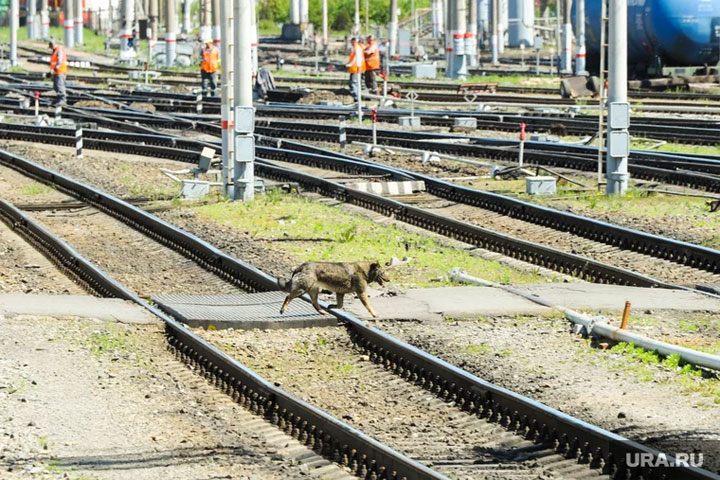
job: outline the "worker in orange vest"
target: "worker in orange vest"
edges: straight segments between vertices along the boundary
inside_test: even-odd
[[[56,97],[52,105],[63,105],[66,101],[66,77],[68,69],[68,60],[67,55],[63,47],[55,42],[54,40],[49,40],[49,47],[52,51],[50,62],[50,70],[49,75],[51,75],[53,79],[53,89],[56,93]]]
[[[367,44],[364,50],[364,56],[366,64],[366,70],[364,74],[365,86],[371,93],[376,94],[378,93],[378,88],[375,76],[381,65],[380,52],[379,45],[374,41],[372,33],[366,37]]]
[[[217,72],[219,68],[219,51],[211,39],[207,38],[201,51],[201,69],[202,95],[204,96],[208,94],[209,89],[209,96],[215,96],[215,92],[217,85]]]
[[[359,75],[362,75],[366,70],[366,65],[364,53],[364,48],[363,43],[352,37],[350,57],[349,61],[346,65],[350,74],[349,83],[351,93],[354,99],[357,99],[361,92],[358,92],[358,85]]]

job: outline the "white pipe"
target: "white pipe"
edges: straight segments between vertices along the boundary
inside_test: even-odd
[[[73,47],[74,43],[74,35],[73,31],[74,27],[73,2],[72,0],[64,1],[64,45],[67,47]]]
[[[656,351],[665,356],[678,355],[684,362],[715,370],[720,370],[720,356],[710,354],[648,338],[598,321],[578,312],[556,305],[537,297],[508,286],[502,285],[465,274],[461,269],[456,267],[450,271],[450,278],[454,281],[474,284],[501,289],[522,297],[537,304],[562,311],[568,320],[584,327],[588,335],[596,335],[616,341],[630,343],[650,351]]]

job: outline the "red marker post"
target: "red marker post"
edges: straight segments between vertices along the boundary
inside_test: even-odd
[[[520,135],[519,140],[520,138],[519,151],[519,167],[523,167],[524,148],[525,134],[526,124],[521,122],[520,127]]]
[[[35,91],[34,97],[35,101],[34,105],[35,107],[35,116],[38,117],[39,115],[39,101],[40,93],[39,91]]]

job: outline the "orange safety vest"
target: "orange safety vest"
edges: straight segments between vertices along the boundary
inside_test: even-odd
[[[68,65],[67,56],[64,49],[60,46],[56,46],[51,56],[50,62],[51,74],[57,75],[66,74],[68,70]]]
[[[366,70],[371,71],[378,70],[380,67],[380,56],[379,47],[377,43],[373,41],[365,48],[364,52],[364,56],[366,64]]]
[[[214,73],[218,71],[219,65],[219,53],[218,49],[215,45],[211,45],[208,47],[207,45],[202,48],[202,57],[201,70],[208,73]]]
[[[364,54],[363,52],[364,48],[363,43],[357,42],[355,46],[351,51],[350,56],[350,60],[348,64],[348,70],[350,74],[358,73],[362,73],[366,71],[366,64]]]

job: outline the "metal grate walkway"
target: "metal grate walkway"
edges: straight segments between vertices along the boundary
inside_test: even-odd
[[[223,329],[227,328],[244,329],[268,329],[297,328],[321,326],[337,326],[337,319],[330,315],[321,315],[308,303],[299,298],[292,301],[285,313],[281,315],[279,311],[286,296],[285,292],[274,291],[250,294],[200,295],[172,294],[155,295],[152,299],[160,309],[192,327]]]

